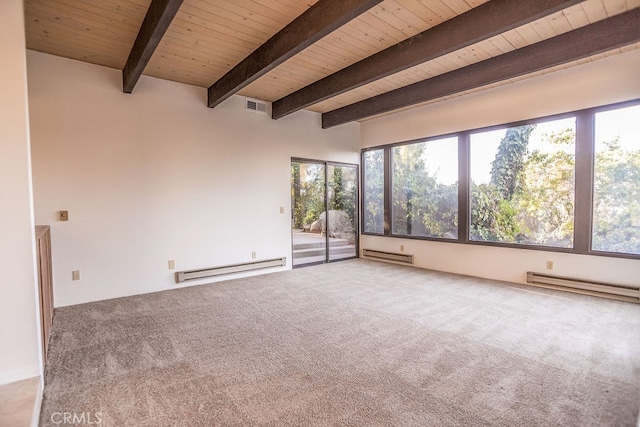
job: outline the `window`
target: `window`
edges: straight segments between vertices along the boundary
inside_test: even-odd
[[[640,105],[596,113],[595,118],[594,198],[593,208],[592,250],[640,255]]]
[[[626,102],[489,128],[469,130],[422,140],[390,144],[363,151],[363,234],[420,239],[441,239],[460,244],[483,244],[572,253],[640,259],[640,99]]]
[[[363,229],[364,233],[382,234],[384,231],[384,149],[378,149],[363,152],[363,177],[364,181],[363,186]]]
[[[575,118],[565,119],[526,125],[499,130],[471,134],[471,209],[470,240],[573,248],[573,227],[575,188]]]
[[[400,235],[457,239],[458,232],[458,137],[453,137],[408,144],[394,147],[391,151],[392,165],[392,233]]]

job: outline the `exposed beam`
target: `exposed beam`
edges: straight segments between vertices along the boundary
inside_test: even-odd
[[[181,5],[184,0],[152,0],[144,19],[125,66],[123,70],[123,91],[126,93],[131,93],[144,70],[152,55],[169,26]]]
[[[402,108],[517,77],[580,59],[640,41],[640,7],[633,10],[520,49],[416,83],[322,114],[322,127],[327,128]]]
[[[337,95],[465,47],[548,15],[580,2],[582,0],[492,0],[386,49],[324,78],[274,102],[272,106],[272,118],[277,119]]]
[[[268,40],[237,65],[208,88],[208,107],[214,107],[241,89],[330,33],[371,8],[383,0],[320,0],[305,12]]]

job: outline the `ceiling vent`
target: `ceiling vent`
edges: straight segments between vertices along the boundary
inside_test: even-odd
[[[248,99],[247,97],[245,106],[247,111],[250,111],[266,115],[267,113],[267,106],[266,102],[261,101],[253,99]]]

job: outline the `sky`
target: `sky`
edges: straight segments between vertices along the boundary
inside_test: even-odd
[[[640,105],[620,109],[596,113],[596,150],[603,149],[602,141],[611,141],[619,136],[622,147],[629,150],[640,150]],[[491,164],[494,160],[497,149],[501,140],[505,135],[507,128],[497,130],[472,134],[471,141],[471,175],[474,182],[479,183],[487,183],[490,179]],[[457,165],[457,137],[450,137],[426,142],[425,155],[426,166],[431,173],[438,171],[439,182],[447,185],[455,183],[458,179],[457,167],[443,168],[442,165]],[[537,149],[543,152],[556,151],[559,147],[546,142],[542,135],[570,128],[575,129],[575,117],[542,123],[538,123],[529,140],[529,151]]]
[[[596,151],[603,148],[602,141],[609,141],[614,140],[619,135],[621,146],[628,150],[640,150],[640,105],[633,106],[621,109],[602,112],[596,114]]]

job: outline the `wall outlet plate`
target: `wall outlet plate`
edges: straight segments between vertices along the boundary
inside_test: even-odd
[[[68,221],[68,211],[64,210],[65,211],[59,211],[59,221]]]

